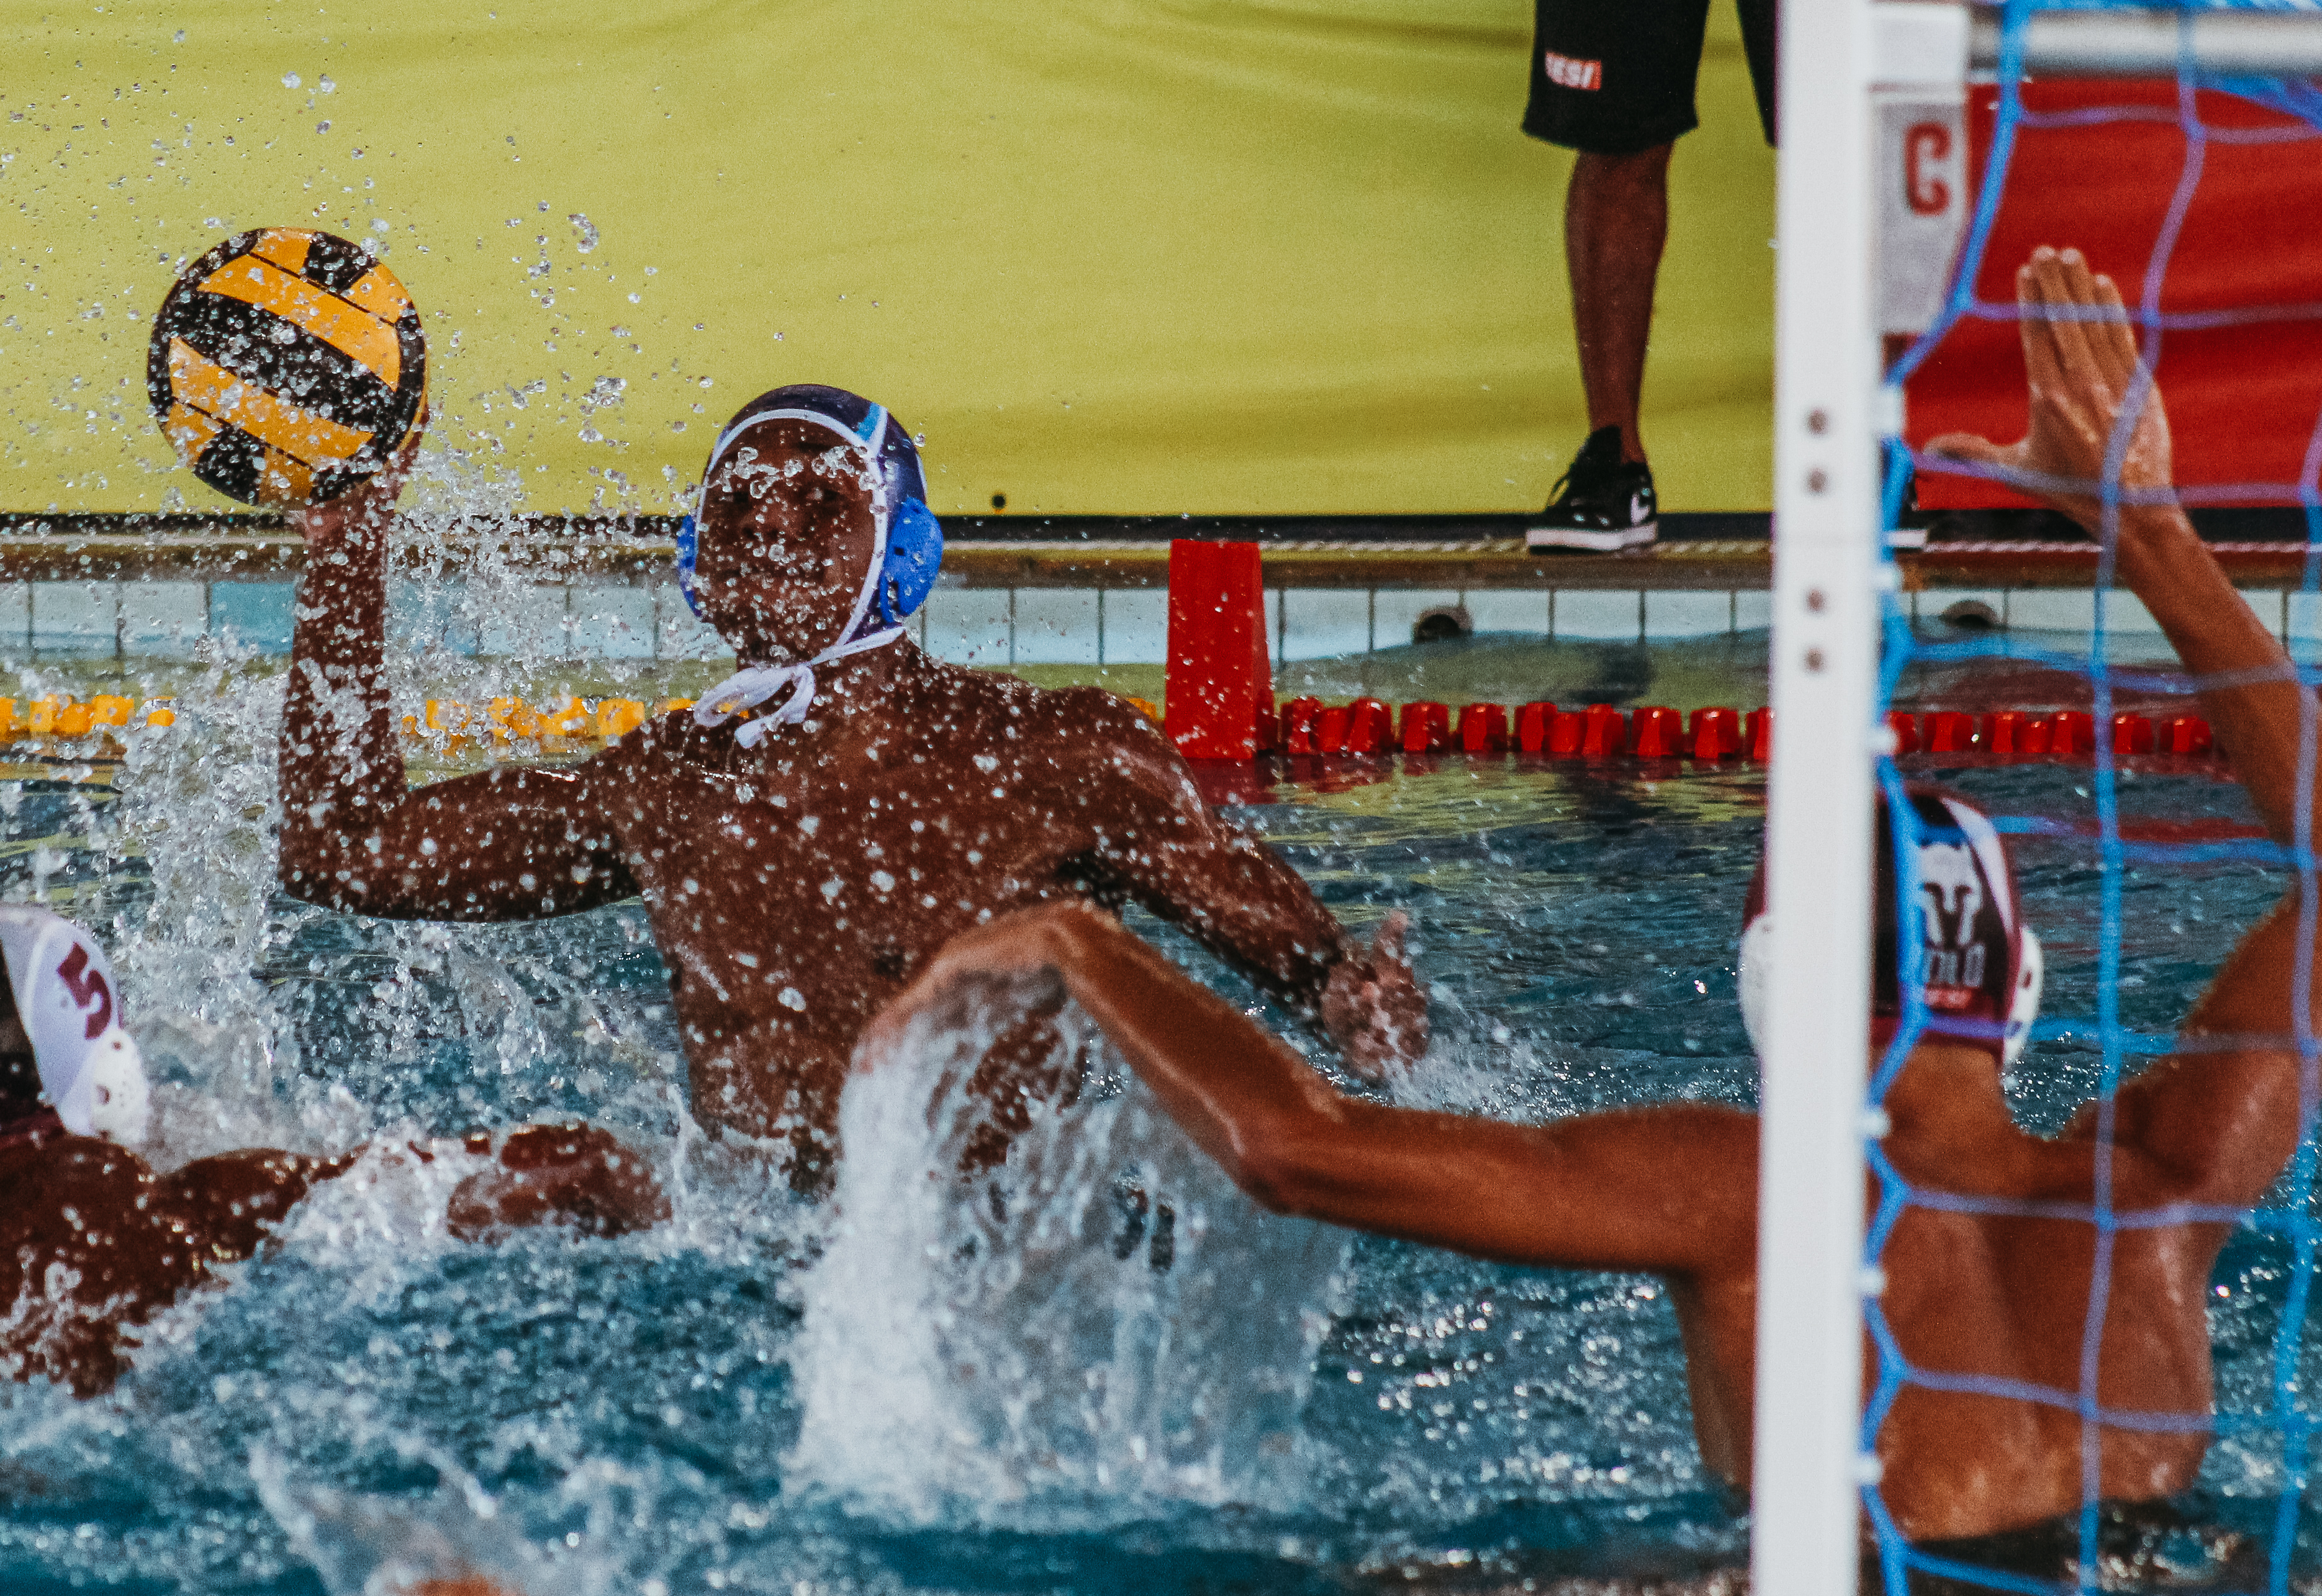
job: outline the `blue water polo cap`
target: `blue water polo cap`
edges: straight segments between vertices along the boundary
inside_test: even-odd
[[[941,525],[927,504],[923,470],[910,432],[882,406],[846,390],[811,384],[783,387],[757,397],[737,412],[714,443],[701,479],[705,488],[722,460],[748,429],[768,420],[802,420],[835,433],[864,454],[874,480],[874,569],[848,637],[875,625],[891,626],[919,608],[933,588],[940,568],[943,546]],[[696,517],[684,516],[677,534],[677,568],[681,589],[691,611],[701,614],[693,579],[699,542]]]

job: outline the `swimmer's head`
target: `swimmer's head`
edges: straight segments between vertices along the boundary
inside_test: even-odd
[[[746,404],[720,433],[706,467],[699,507],[680,530],[678,563],[681,586],[691,606],[731,643],[745,663],[798,662],[898,624],[925,600],[941,562],[941,527],[928,507],[922,470],[909,431],[882,407],[842,389],[800,384],[771,391]]]
[[[123,1026],[117,989],[103,950],[79,927],[47,911],[25,906],[0,907],[0,957],[5,957],[7,1013],[0,1018],[0,1117],[16,1119],[43,1105],[52,1108],[68,1130],[133,1145],[143,1142],[150,1119],[150,1089],[138,1049]]]
[[[1988,818],[1963,799],[1930,783],[1906,787],[1913,842],[1908,852],[1916,889],[1907,941],[1897,908],[1897,851],[1888,805],[1879,803],[1876,839],[1872,987],[1873,1044],[1882,1047],[1893,1037],[1905,1010],[1906,962],[1897,950],[1908,945],[1910,980],[1919,987],[1928,1014],[1923,1033],[1984,1048],[2011,1067],[2020,1055],[2038,1011],[2044,968],[2038,939],[2024,923],[2007,846]],[[1739,986],[1744,1021],[1753,1044],[1761,1052],[1770,973],[1771,919],[1766,911],[1763,862],[1751,886],[1740,958]]]

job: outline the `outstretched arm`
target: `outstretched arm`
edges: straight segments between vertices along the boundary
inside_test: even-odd
[[[156,1180],[155,1207],[169,1215],[173,1231],[192,1241],[202,1265],[247,1259],[317,1182],[341,1175],[361,1155],[358,1153],[323,1159],[261,1147],[201,1158]]]
[[[2029,423],[2026,438],[2006,448],[1971,434],[1949,434],[1931,441],[1930,451],[2004,468],[2016,483],[2101,536],[2100,483],[2112,436],[2125,410],[2135,408],[2119,477],[2124,497],[2164,499],[2172,488],[2171,436],[2160,390],[2139,374],[2135,340],[2116,287],[2107,277],[2091,273],[2078,251],[2042,248],[2017,274],[2020,327],[2029,388]],[[2272,836],[2286,846],[2292,842],[2299,794],[2311,781],[2299,776],[2301,723],[2310,703],[2280,643],[2231,584],[2174,499],[2123,505],[2118,513],[2117,573],[2153,616],[2189,674],[2200,681],[2201,707]]]
[[[391,508],[411,452],[408,446],[395,466],[370,482],[296,517],[307,543],[279,750],[283,822],[279,868],[280,886],[295,898],[325,907],[379,917],[497,921],[573,912],[634,895],[636,890],[603,822],[590,768],[491,771],[409,790],[399,744],[392,730],[385,684],[386,567]]]
[[[452,1234],[470,1242],[495,1239],[516,1228],[556,1223],[607,1236],[648,1227],[669,1216],[669,1205],[646,1159],[605,1130],[583,1125],[528,1126],[507,1135],[490,1169],[462,1180],[450,1200],[446,1222]],[[184,1236],[194,1238],[205,1264],[246,1259],[317,1183],[344,1174],[363,1154],[361,1150],[325,1159],[267,1149],[249,1149],[196,1161],[157,1181],[157,1203]],[[491,1136],[480,1132],[466,1138],[471,1152],[489,1154]],[[416,1143],[410,1150],[425,1162],[434,1155]]]
[[[1203,945],[1235,963],[1274,996],[1319,1023],[1356,1072],[1373,1079],[1424,1053],[1429,1034],[1426,1000],[1403,950],[1403,920],[1394,916],[1367,950],[1348,934],[1278,853],[1209,807],[1175,751],[1147,723],[1111,697],[1089,689],[1070,716],[1083,755],[1065,763],[1066,785],[1101,794],[1108,812],[1095,820],[1098,863],[1106,874],[1156,915],[1186,927]]]
[[[501,1146],[495,1169],[462,1181],[448,1206],[447,1223],[452,1234],[470,1242],[496,1239],[513,1228],[561,1224],[590,1235],[615,1236],[649,1227],[670,1217],[671,1208],[646,1159],[605,1130],[584,1125],[528,1126],[509,1135]]]
[[[2115,1136],[2145,1151],[2180,1179],[2191,1200],[2244,1206],[2257,1200],[2297,1145],[2301,1131],[2299,1058],[2292,1038],[2299,965],[2313,962],[2299,934],[2298,889],[2236,946],[2188,1021],[2177,1053],[2120,1090]],[[2007,448],[1961,433],[1933,440],[1932,451],[1997,465],[2101,536],[2100,504],[2095,490],[2124,412],[2134,410],[2119,479],[2125,497],[2163,498],[2172,485],[2170,434],[2160,392],[2139,369],[2135,337],[2116,287],[2071,251],[2039,250],[2018,275],[2017,290],[2030,399],[2027,437]],[[2202,706],[2269,832],[2278,843],[2295,846],[2299,798],[2314,790],[2308,737],[2314,706],[2281,645],[2233,587],[2180,507],[2170,502],[2123,505],[2118,514],[2117,572],[2158,621],[2189,672],[2199,679]],[[2085,1109],[2074,1130],[2092,1135],[2096,1118]]]
[[[1048,977],[1086,1010],[1192,1137],[1245,1190],[1268,1208],[1502,1261],[1535,1265],[1652,1271],[1681,1275],[1744,1262],[1754,1254],[1755,1135],[1749,1117],[1712,1106],[1679,1105],[1592,1115],[1539,1127],[1366,1103],[1340,1096],[1300,1057],[1106,916],[1069,903],[1024,911],[955,938],[867,1030],[856,1052],[860,1068],[890,1053],[916,1017],[964,1011],[983,994]]]

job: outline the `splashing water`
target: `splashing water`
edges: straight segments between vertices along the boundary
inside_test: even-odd
[[[1346,1232],[1266,1214],[1239,1191],[1117,1062],[1080,1010],[1065,1008],[1059,1048],[1089,1060],[1077,1103],[1059,1109],[1039,1102],[1001,1169],[963,1177],[959,1163],[984,1115],[964,1084],[1001,1026],[976,1023],[945,1034],[923,1019],[891,1055],[850,1082],[843,1105],[838,1218],[827,1251],[803,1287],[808,1314],[793,1363],[803,1416],[791,1465],[809,1481],[885,1514],[925,1522],[969,1511],[1049,1527],[1149,1512],[1155,1500],[1284,1506],[1298,1497],[1295,1423],[1330,1310]]]

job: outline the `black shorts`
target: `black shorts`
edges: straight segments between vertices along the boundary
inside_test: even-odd
[[[1704,41],[1708,0],[1536,0],[1537,25],[1531,66],[1531,96],[1522,125],[1524,132],[1561,146],[1608,156],[1636,153],[1668,143],[1698,125],[1694,90]],[[1762,128],[1769,143],[1775,140],[1775,0],[1737,0],[1743,40]]]

